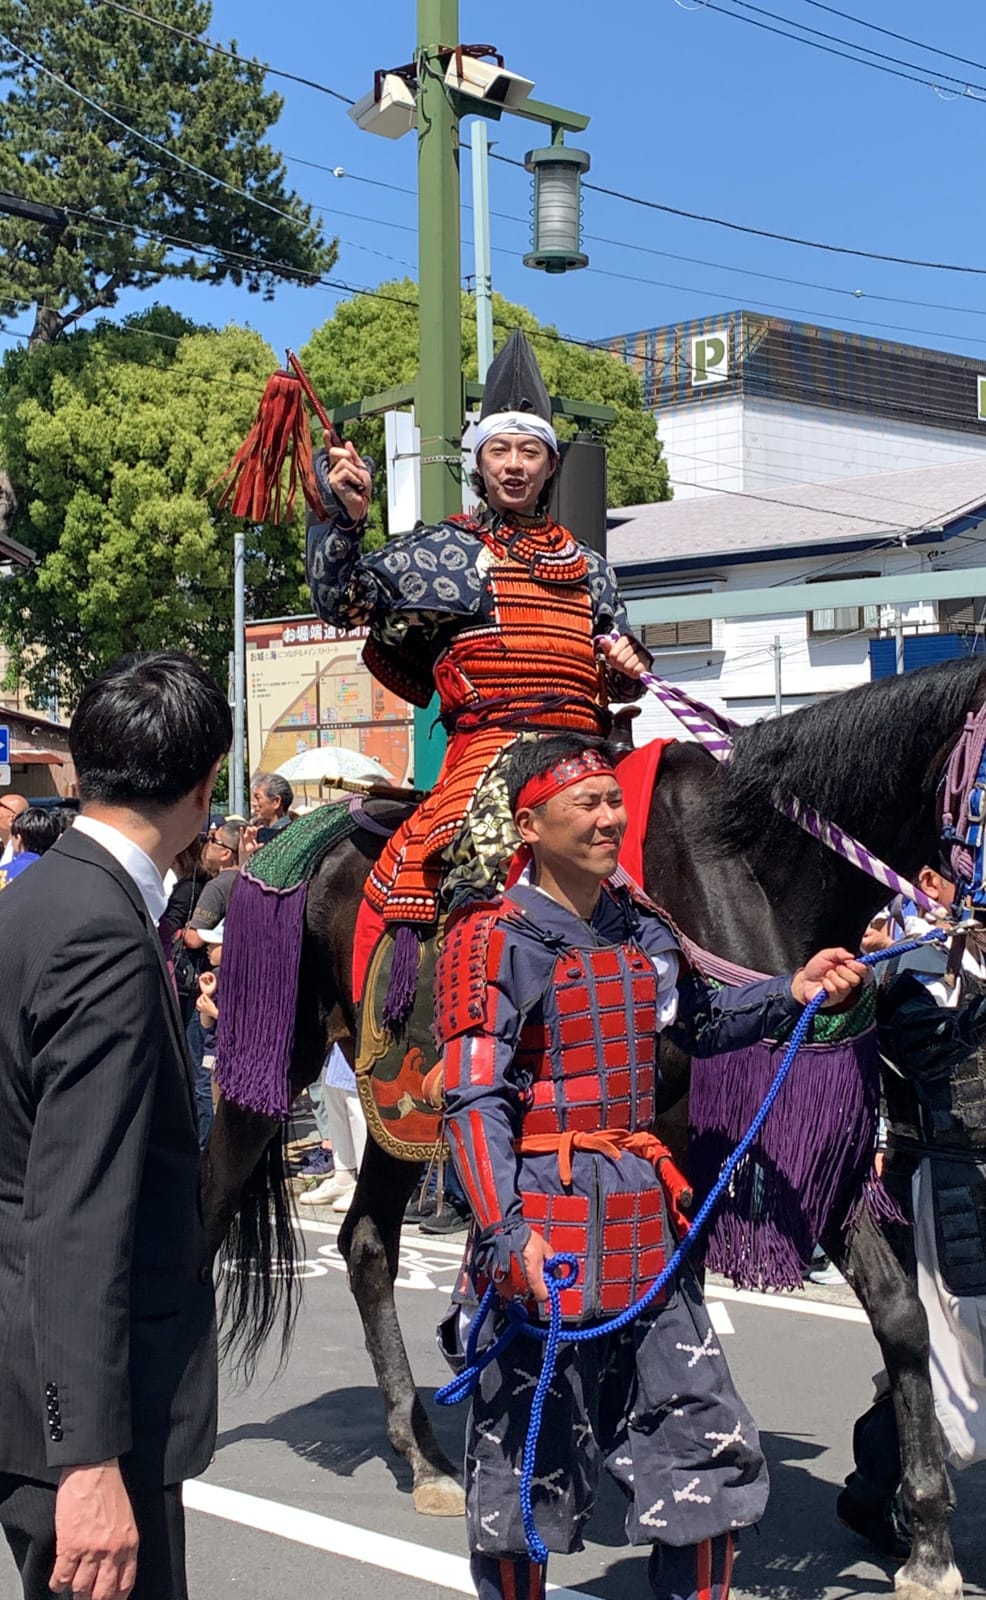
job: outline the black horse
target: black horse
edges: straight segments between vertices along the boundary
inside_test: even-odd
[[[731,765],[719,768],[699,746],[683,743],[667,748],[650,809],[644,855],[646,889],[696,942],[732,960],[767,972],[791,970],[815,949],[838,944],[856,948],[866,923],[887,897],[886,890],[818,844],[777,813],[770,800],[776,788],[798,795],[907,874],[938,858],[936,790],[947,754],[966,718],[986,697],[986,674],[978,662],[964,660],[868,685],[739,732]],[[896,1579],[897,1593],[910,1600],[961,1594],[948,1527],[950,1496],[929,1383],[927,1323],[905,1262],[868,1218],[851,1237],[823,1241],[846,1273],[869,1315],[890,1376],[901,1441],[903,1498],[912,1529],[912,1552]],[[236,1269],[226,1277],[228,1320],[248,1363],[283,1315],[288,1329],[295,1286],[286,1267],[294,1252],[280,1133],[274,1122],[222,1101],[206,1158],[205,1201],[213,1243]],[[398,1323],[393,1292],[403,1211],[419,1173],[370,1142],[340,1241],[386,1411],[389,1439],[412,1467],[416,1508],[435,1514],[454,1514],[463,1506],[461,1492],[418,1399]],[[350,1051],[356,1026],[349,981],[352,930],[363,881],[382,844],[379,835],[358,831],[329,854],[309,887],[291,1078],[296,1093],[316,1076],[330,1039]],[[686,1065],[670,1098],[684,1104]]]

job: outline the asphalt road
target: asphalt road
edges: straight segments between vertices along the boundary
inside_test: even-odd
[[[390,1449],[358,1320],[335,1244],[336,1224],[324,1221],[304,1224],[308,1282],[287,1368],[275,1376],[273,1358],[246,1392],[224,1383],[217,1456],[206,1477],[187,1487],[190,1581],[193,1600],[337,1600],[445,1600],[470,1592],[462,1521],[421,1517],[412,1509],[409,1472]],[[879,1352],[847,1289],[766,1300],[712,1285],[708,1296],[739,1388],[758,1421],[771,1469],[772,1497],[761,1530],[745,1536],[737,1563],[734,1594],[792,1600],[867,1600],[892,1593],[892,1568],[879,1566],[833,1516],[834,1495],[850,1465],[851,1420],[868,1402]],[[463,1412],[433,1407],[432,1396],[449,1375],[434,1345],[434,1326],[454,1276],[458,1245],[451,1240],[433,1241],[407,1229],[399,1285],[399,1307],[419,1386],[452,1459],[461,1453]],[[552,1560],[549,1581],[600,1600],[646,1600],[646,1557],[623,1546],[621,1503],[613,1490],[603,1494],[584,1553]],[[978,1468],[959,1479],[955,1539],[968,1594],[982,1595],[986,1572],[986,1470]],[[0,1600],[18,1600],[16,1576],[5,1548],[0,1550]]]

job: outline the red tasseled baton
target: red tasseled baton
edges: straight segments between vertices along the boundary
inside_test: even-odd
[[[341,444],[338,435],[294,353],[287,352],[291,371],[277,371],[267,382],[251,431],[218,483],[227,482],[217,502],[217,510],[229,509],[233,515],[257,523],[282,521],[282,480],[284,467],[290,456],[290,468],[284,514],[291,519],[299,479],[307,504],[317,516],[324,518],[326,514],[314,470],[312,438],[305,400],[309,402],[323,429],[325,448]]]

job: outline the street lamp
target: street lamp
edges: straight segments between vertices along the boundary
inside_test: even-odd
[[[588,266],[588,256],[581,252],[581,176],[591,166],[588,152],[558,144],[530,151],[525,158],[524,167],[534,175],[532,251],[524,256],[524,265],[554,274]]]

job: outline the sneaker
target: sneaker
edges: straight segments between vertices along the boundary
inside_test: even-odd
[[[328,1204],[335,1201],[355,1187],[355,1179],[347,1173],[344,1179],[338,1173],[326,1178],[315,1187],[298,1196],[298,1203],[302,1205],[317,1205]]]
[[[316,1178],[321,1179],[334,1174],[334,1159],[332,1151],[319,1145],[309,1153],[298,1169],[296,1176],[304,1178]]]
[[[332,1202],[332,1208],[333,1213],[343,1214],[349,1211],[355,1191],[355,1183],[350,1186]]]
[[[432,1193],[422,1197],[418,1191],[414,1193],[405,1210],[404,1217],[405,1221],[412,1224],[420,1224],[424,1218],[434,1217],[436,1210],[436,1199]]]
[[[465,1231],[470,1226],[471,1214],[461,1210],[456,1206],[446,1202],[441,1211],[422,1219],[419,1225],[421,1233],[432,1235],[447,1235]]]
[[[825,1286],[845,1285],[847,1280],[831,1260],[827,1260],[825,1266],[820,1266],[810,1271],[808,1275],[808,1281],[814,1285]]]

